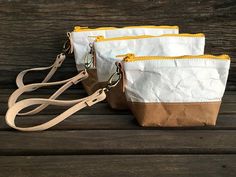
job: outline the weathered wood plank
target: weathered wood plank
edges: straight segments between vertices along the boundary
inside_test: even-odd
[[[86,97],[87,95],[86,91],[84,90],[80,84],[73,86],[64,92],[59,98],[62,99],[74,99],[82,97]],[[53,94],[53,93],[57,91],[58,87],[46,87],[43,89],[38,89],[37,91],[29,92],[24,93],[19,99],[23,99],[33,97],[37,97],[46,98]],[[15,91],[15,89],[9,88],[4,88],[6,89],[0,88],[1,97],[0,102],[1,103],[6,102],[11,94]],[[226,91],[224,94],[223,98],[223,102],[226,102],[231,103],[236,102],[236,92],[234,91]]]
[[[79,111],[77,114],[88,115],[115,115],[113,114],[123,115],[130,114],[130,111],[128,110],[115,110],[110,108],[107,103],[103,102],[94,105],[90,107],[87,107]],[[42,115],[52,115],[59,114],[66,110],[69,107],[54,106],[50,106],[41,112],[37,114]],[[222,103],[219,113],[222,114],[234,114],[236,113],[235,106],[236,108],[236,103]],[[1,104],[0,111],[0,115],[4,115],[6,112],[7,108],[7,104],[5,103],[3,104]]]
[[[102,129],[135,129],[140,128],[129,111],[121,111],[111,110],[104,102],[98,105],[91,108],[78,113],[52,129],[55,129]],[[217,127],[204,127],[204,129],[230,129],[235,128],[236,124],[236,120],[234,114],[228,114],[230,113],[234,113],[236,100],[236,92],[227,91],[223,98],[223,104],[222,109],[225,109],[220,114],[218,120]],[[60,111],[57,107],[51,108],[46,110],[39,115],[37,115],[30,117],[22,117],[19,119],[17,119],[17,123],[23,126],[26,126],[39,124],[48,120],[53,116],[60,113],[61,109]],[[0,130],[8,129],[8,127],[5,123],[4,119],[4,115],[6,111],[7,103],[6,103],[9,96],[13,91],[12,89],[1,89],[0,92],[2,93],[0,103],[0,112],[2,116],[0,116]],[[70,89],[59,98],[64,99],[73,99],[82,97],[86,96],[85,91],[81,89]],[[37,97],[43,97],[45,98],[49,95],[53,93],[56,89],[41,89],[37,92],[27,93],[21,97],[24,98],[35,97],[37,94]],[[224,104],[228,102],[230,104]]]
[[[78,114],[87,115],[85,114],[94,115],[114,115],[112,114],[125,115],[130,113],[130,111],[128,110],[121,110],[123,111],[118,110],[114,110],[109,107],[107,103],[104,102],[93,105],[92,107],[87,107],[81,110],[80,110]],[[49,107],[42,111],[43,112],[38,113],[38,115],[53,115],[62,113],[64,111],[70,107],[53,106],[49,106]],[[227,104],[226,106],[225,104],[224,112],[231,113],[232,113],[236,112],[236,110],[232,109],[235,107],[235,104]],[[3,104],[1,104],[0,111],[0,115],[4,115],[6,112],[7,108],[7,104],[5,103]]]
[[[119,111],[110,109],[105,102],[104,102],[90,108],[81,111],[57,126],[52,129],[55,130],[59,130],[90,129],[140,129],[135,120],[132,114],[128,111]],[[235,129],[236,125],[235,111],[236,97],[236,92],[231,92],[229,91],[224,94],[222,108],[218,119],[216,127],[196,127],[193,129]],[[17,118],[17,123],[23,126],[36,125],[44,122],[48,120],[57,114],[59,114],[62,110],[57,107],[52,107],[37,115],[29,117],[25,117]],[[4,115],[6,111],[7,104],[7,100],[10,94],[14,90],[10,89],[1,89],[2,96],[2,100],[0,100],[0,114],[1,112],[0,121],[0,130],[5,130],[10,128],[5,124]],[[69,89],[66,93],[61,96],[61,99],[71,99],[80,98],[86,96],[85,90],[80,89]],[[37,94],[37,97],[43,97],[45,98],[49,95],[53,93],[56,89],[41,89],[41,90],[23,95],[23,98],[35,97]]]
[[[158,127],[154,128],[148,127],[140,127],[132,114],[128,114],[126,115],[74,115],[54,127],[53,127],[46,131],[57,130],[133,130],[138,129],[143,130],[147,129],[162,130],[171,130],[175,129],[182,130],[194,130],[192,129],[199,130],[236,130],[236,114],[219,114],[216,126],[191,127],[183,127],[173,128],[167,127],[169,128]],[[32,117],[17,118],[16,124],[23,127],[38,125],[47,121],[51,119],[49,115],[37,115]],[[14,130],[5,123],[5,117],[0,115],[0,130]]]
[[[108,115],[117,114],[121,115],[130,114],[130,111],[124,110],[112,110],[108,105],[106,102],[102,102],[91,107],[87,108],[84,109],[79,112],[79,114],[85,114],[92,115],[96,114],[101,115],[101,114]],[[236,113],[235,106],[236,108],[236,97],[235,92],[226,92],[226,93],[223,98],[223,102],[221,106],[220,113],[223,114],[231,114]],[[0,115],[4,115],[6,113],[7,107],[7,102],[10,95],[13,91],[12,89],[0,89],[1,96],[0,103]],[[62,99],[76,99],[84,97],[87,95],[84,90],[78,89],[71,89],[67,91],[59,98]],[[22,98],[38,97],[47,98],[53,93],[54,93],[55,89],[49,90],[51,89],[41,89],[41,90],[23,95]],[[45,115],[53,115],[61,113],[63,109],[65,110],[67,108],[58,109],[60,107],[56,106],[50,106],[45,110],[38,114]]]
[[[23,177],[27,176],[42,177],[52,177],[56,176],[65,177],[79,177],[109,177],[113,176],[140,177],[154,177],[159,176],[166,177],[179,176],[183,177],[196,176],[219,177],[227,176],[228,177],[234,177],[236,172],[236,155],[118,155],[109,156],[107,155],[101,155],[97,156],[91,155],[88,156],[85,155],[81,156],[19,156],[15,157],[3,156],[0,157],[0,177]]]
[[[216,54],[223,53],[227,53],[232,57],[232,61],[235,62],[236,54],[234,47],[236,44],[236,23],[235,19],[236,13],[236,4],[234,0],[220,1],[222,0],[196,1],[191,1],[179,0],[178,2],[169,0],[165,1],[141,0],[143,1],[127,0],[114,1],[100,0],[85,1],[81,0],[62,1],[62,0],[48,2],[43,0],[35,2],[22,0],[12,1],[4,0],[0,2],[0,19],[1,23],[0,32],[0,75],[5,77],[0,78],[1,82],[10,87],[14,87],[14,80],[17,73],[23,69],[36,66],[43,66],[51,64],[54,57],[61,49],[66,32],[71,30],[74,25],[90,26],[94,27],[99,26],[122,26],[150,24],[157,25],[163,24],[174,25],[180,25],[180,32],[188,32],[192,33],[201,32],[205,33],[207,38],[206,45],[206,53],[212,53]],[[63,74],[59,74],[59,76],[67,75],[71,69],[75,70],[73,59],[69,59],[65,65],[61,69]],[[227,88],[235,89],[234,68],[230,74],[229,81],[234,85]]]
[[[178,153],[185,154],[214,153],[212,154],[221,153],[219,154],[228,153],[236,153],[236,130],[200,130],[202,131],[194,130],[187,130],[183,131],[175,130],[102,130],[81,130],[79,131],[51,131],[27,133],[12,131],[0,131],[0,140],[1,144],[0,149],[0,155],[39,155],[86,154],[164,154],[173,154]]]

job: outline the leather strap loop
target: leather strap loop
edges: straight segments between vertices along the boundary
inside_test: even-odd
[[[77,83],[87,78],[88,76],[88,74],[86,70],[85,70],[83,71],[82,71],[77,75],[69,79],[61,81],[55,82],[43,83],[39,83],[26,85],[15,90],[9,98],[8,103],[8,107],[11,108],[17,101],[20,96],[24,93],[30,91],[34,88],[46,87],[56,85],[65,84],[59,88],[54,94],[49,97],[49,99],[55,99],[59,96],[72,85]],[[30,111],[22,113],[18,113],[18,115],[32,115],[37,113],[41,111],[49,105],[47,104],[41,104],[41,105]],[[81,101],[83,100],[82,98]]]
[[[53,65],[46,67],[41,67],[29,69],[23,70],[25,71],[20,72],[16,78],[16,83],[19,89],[20,88],[26,85],[24,83],[23,81],[25,74],[29,73],[27,72],[36,71],[42,71],[51,69],[50,70],[49,72],[42,82],[43,83],[45,83],[51,79],[51,78],[57,70],[61,65],[65,59],[66,57],[64,53],[62,53],[58,55],[57,56]],[[30,89],[26,92],[29,92],[37,89],[39,87],[35,87]]]
[[[56,125],[75,113],[80,110],[88,106],[91,106],[105,99],[106,98],[105,89],[99,89],[93,94],[87,97],[82,100],[78,100],[74,102],[72,101],[57,100],[47,99],[36,99],[38,98],[32,99],[26,99],[18,102],[8,109],[7,113],[5,118],[8,125],[13,128],[22,131],[42,131],[52,127]],[[47,122],[40,125],[29,127],[19,127],[15,125],[15,120],[16,116],[21,110],[25,108],[33,105],[37,105],[38,104],[44,105],[42,104],[63,106],[74,105],[59,115]]]

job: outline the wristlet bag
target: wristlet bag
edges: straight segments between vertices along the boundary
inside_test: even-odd
[[[150,36],[146,35],[140,36],[134,36],[111,38],[105,38],[102,36],[97,37],[94,43],[94,49],[96,62],[97,74],[97,81],[94,81],[97,85],[104,86],[112,75],[116,70],[115,62],[121,61],[122,58],[117,58],[116,56],[121,54],[128,53],[135,53],[139,56],[156,56],[154,55],[163,56],[169,56],[192,55],[200,55],[204,54],[205,38],[204,34],[200,33],[198,34],[166,34],[158,36]],[[122,89],[123,87],[121,82],[117,86],[112,88],[107,94],[107,99],[109,104],[111,108],[116,109],[127,109],[127,105],[124,93],[123,93]]]
[[[166,127],[187,126],[192,126],[215,125],[221,102],[225,90],[230,64],[229,56],[225,55],[217,56],[208,55],[169,57],[157,56],[146,56],[136,57],[132,54],[128,54],[124,59],[122,63],[124,78],[125,92],[128,104],[140,125],[145,126],[162,126]]]
[[[85,67],[89,75],[88,79],[83,80],[82,83],[87,93],[90,94],[105,85],[97,82],[96,61],[94,57],[94,47],[93,49],[94,42],[97,36],[102,36],[106,38],[119,37],[125,36],[148,35],[152,35],[156,36],[164,34],[178,34],[178,26],[130,26],[128,27],[119,28],[109,27],[104,27],[93,29],[87,28],[75,27],[74,31],[69,34],[70,42],[74,53],[75,59],[76,64],[78,71],[84,70]]]

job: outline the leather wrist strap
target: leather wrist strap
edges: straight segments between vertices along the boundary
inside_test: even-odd
[[[8,125],[13,128],[22,131],[40,131],[45,130],[54,126],[61,122],[78,111],[88,106],[91,106],[105,99],[106,98],[105,89],[99,89],[93,94],[81,100],[74,100],[68,101],[62,100],[42,99],[33,98],[31,99],[26,99],[18,102],[8,109],[7,113],[5,118]],[[38,105],[36,104],[47,105],[54,105],[63,106],[74,105],[67,110],[49,121],[40,125],[29,127],[19,127],[15,125],[15,120],[16,116],[21,110],[25,108],[34,105]]]
[[[76,84],[85,79],[88,77],[88,74],[86,70],[85,70],[83,71],[82,71],[77,75],[69,79],[61,81],[56,82],[42,83],[30,84],[19,88],[13,92],[9,98],[8,103],[8,107],[11,108],[17,101],[20,96],[24,93],[30,91],[35,88],[46,87],[56,85],[58,85],[65,84],[59,88],[54,94],[49,97],[49,99],[55,99],[59,96],[72,85],[75,84]],[[22,113],[18,113],[18,115],[32,115],[37,113],[41,111],[49,105],[47,104],[42,104],[30,111]]]
[[[43,83],[45,83],[51,79],[51,78],[57,70],[61,65],[65,59],[66,57],[64,53],[62,53],[58,55],[57,56],[55,60],[54,64],[50,65],[52,66],[45,67],[41,67],[29,69],[23,70],[25,71],[20,72],[16,78],[16,83],[19,89],[20,88],[26,85],[24,83],[23,81],[25,74],[29,73],[27,72],[35,71],[39,71],[50,70],[47,75],[42,82]],[[29,91],[27,92],[35,90],[39,87],[35,87],[26,91]]]

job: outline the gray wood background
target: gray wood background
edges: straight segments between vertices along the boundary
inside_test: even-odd
[[[176,176],[185,177],[193,176],[222,177],[235,177],[236,171],[236,61],[236,0],[230,0],[85,0],[0,0],[0,177],[27,177],[32,176],[55,177],[68,177],[72,176],[87,177],[135,176],[148,177],[155,177],[159,176],[170,177]],[[109,109],[105,102],[99,103],[91,108],[87,108],[49,130],[44,132],[26,133],[14,131],[5,124],[4,116],[7,109],[7,99],[16,87],[15,80],[17,73],[24,69],[34,67],[47,66],[53,62],[55,57],[61,50],[67,31],[71,31],[75,25],[95,27],[102,26],[157,25],[179,25],[180,32],[191,33],[205,32],[206,38],[206,53],[217,54],[227,53],[232,57],[232,63],[227,88],[217,121],[217,126],[213,127],[158,128],[145,128],[138,126],[132,114],[128,111],[117,111]],[[34,117],[25,117],[17,120],[17,124],[24,126],[30,126],[40,124],[63,112],[62,108],[50,107]],[[55,80],[70,77],[76,73],[73,56],[69,56],[56,75]],[[86,95],[81,86],[69,90],[60,98],[65,99],[81,98]],[[29,93],[23,97],[47,97],[56,89],[41,89],[40,91]],[[28,75],[27,82],[40,81],[45,73]]]

